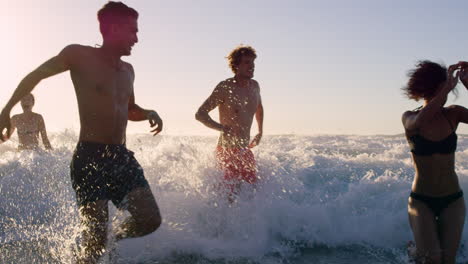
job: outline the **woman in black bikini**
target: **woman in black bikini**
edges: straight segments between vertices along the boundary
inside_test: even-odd
[[[420,263],[455,263],[456,255],[462,234],[465,216],[465,204],[454,166],[457,141],[456,129],[459,123],[468,123],[468,110],[462,106],[454,105],[444,107],[448,93],[452,91],[457,84],[460,73],[465,73],[460,64],[451,65],[448,70],[435,62],[423,61],[417,64],[416,68],[409,73],[409,81],[404,90],[408,97],[415,100],[424,99],[423,106],[415,110],[405,112],[402,117],[402,121],[412,154],[415,170],[415,174],[408,205],[409,220],[413,233],[416,245],[415,262]]]

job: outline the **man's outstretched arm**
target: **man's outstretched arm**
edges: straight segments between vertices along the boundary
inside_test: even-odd
[[[213,129],[223,132],[226,128],[225,128],[219,123],[215,121],[209,116],[209,112],[211,111],[223,102],[223,97],[222,93],[221,84],[219,84],[214,90],[212,93],[199,108],[195,115],[195,118],[206,126]]]
[[[72,53],[76,46],[71,45],[65,48],[56,56],[50,59],[41,65],[36,69],[27,75],[20,83],[14,92],[12,96],[0,114],[0,134],[3,134],[5,129],[7,130],[6,134],[9,135],[11,127],[10,118],[10,113],[12,108],[25,96],[30,93],[38,83],[42,80],[70,69],[69,62]]]

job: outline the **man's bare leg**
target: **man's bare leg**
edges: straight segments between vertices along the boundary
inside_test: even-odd
[[[127,195],[128,203],[128,211],[130,212],[131,216],[124,221],[116,235],[116,239],[119,240],[126,238],[140,237],[152,233],[160,226],[162,221],[159,209],[155,199],[149,187],[140,187],[133,190]]]
[[[88,204],[80,208],[80,212],[82,220],[82,224],[84,225],[83,238],[82,246],[83,250],[77,257],[77,264],[89,264],[96,263],[105,251],[105,249],[107,238],[108,210],[108,200],[99,200],[99,201]]]

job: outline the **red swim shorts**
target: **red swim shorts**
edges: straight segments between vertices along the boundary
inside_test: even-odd
[[[256,171],[256,162],[253,154],[251,150],[247,148],[225,148],[218,146],[216,150],[216,155],[218,162],[219,167],[224,170],[224,180],[236,184],[243,182],[253,184],[257,182]]]

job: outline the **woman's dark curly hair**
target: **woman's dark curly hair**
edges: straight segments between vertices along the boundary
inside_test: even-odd
[[[447,80],[447,68],[443,65],[433,62],[427,60],[423,60],[418,62],[415,69],[410,70],[407,74],[409,78],[407,85],[401,89],[408,98],[413,99],[417,101],[421,99],[429,99],[435,96],[437,92],[440,85]]]

